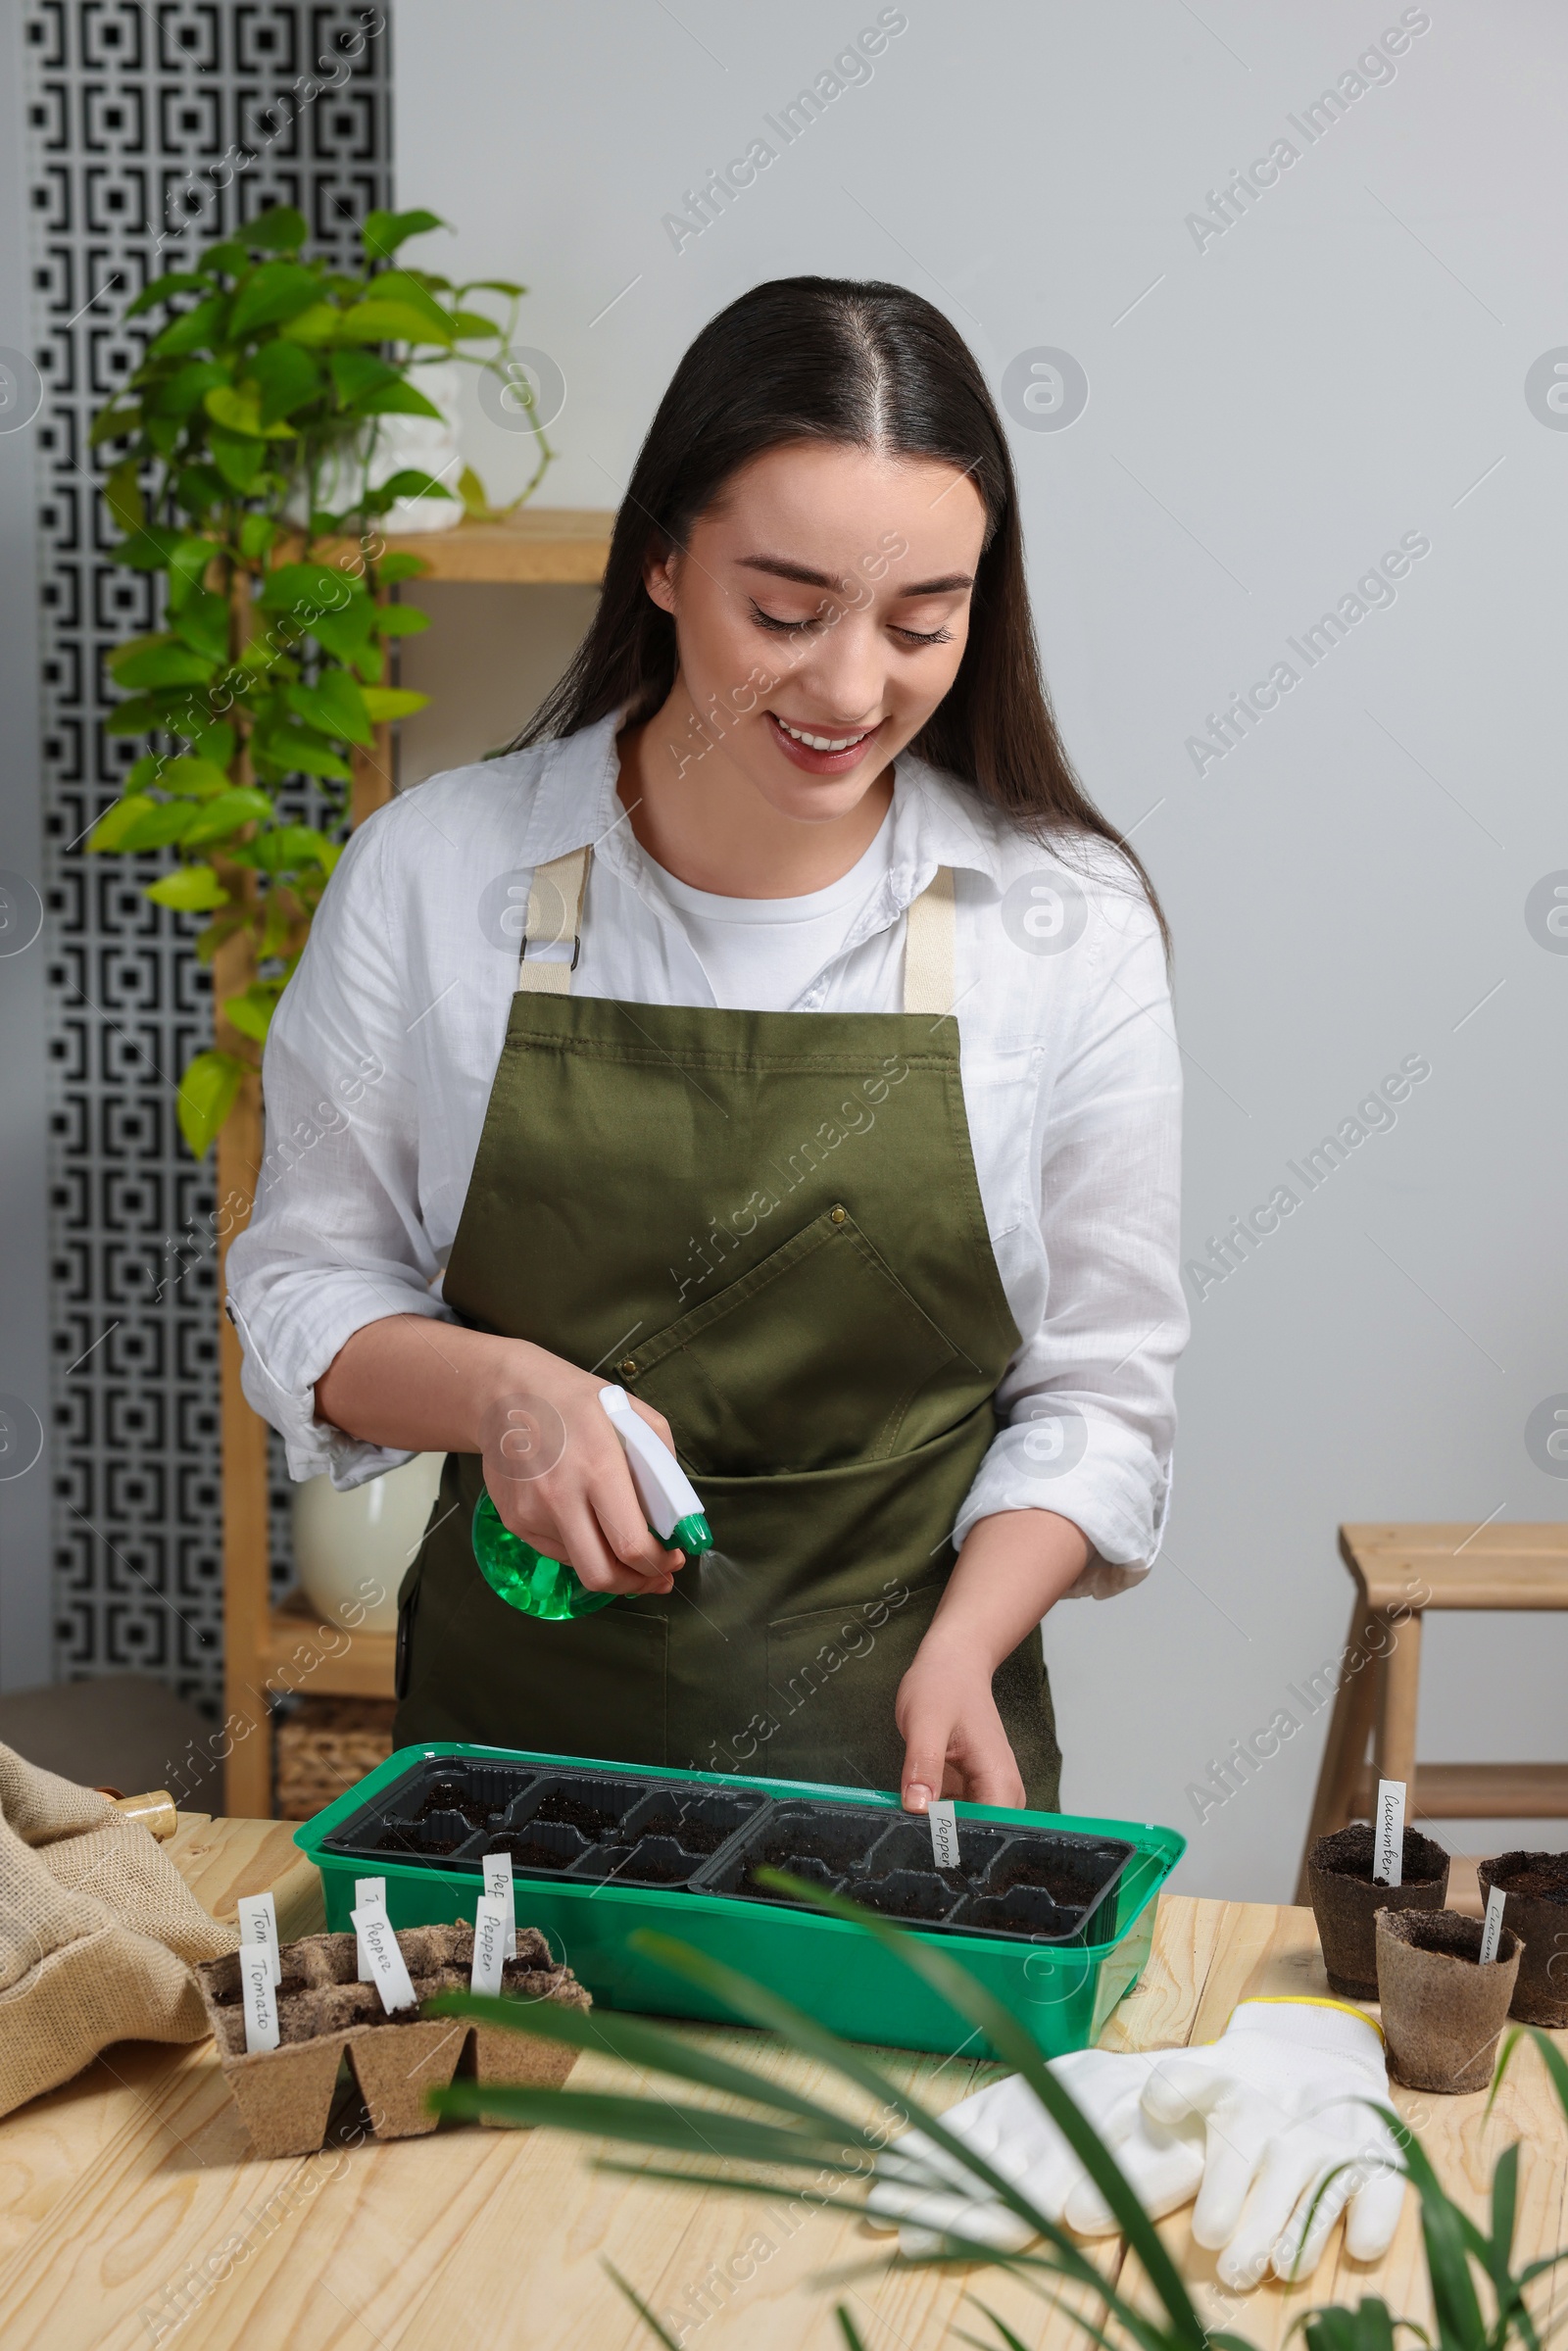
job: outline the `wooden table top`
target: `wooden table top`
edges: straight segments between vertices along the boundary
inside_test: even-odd
[[[488,2351],[643,2351],[653,2340],[603,2271],[607,2256],[688,2344],[717,2351],[842,2351],[832,2303],[847,2300],[871,2351],[935,2351],[984,2327],[964,2293],[977,2287],[1034,2351],[1087,2343],[1067,2319],[996,2275],[889,2267],[890,2240],[826,2208],[787,2234],[783,2205],[595,2173],[593,2144],[543,2131],[514,2132],[446,2124],[430,2138],[333,2146],[311,2158],[256,2161],[208,2041],[185,2049],[122,2042],[71,2083],[0,2123],[0,2337],[8,2351],[124,2351],[169,2341],[198,2351],[453,2351],[472,2330]],[[1136,2048],[1212,2039],[1243,1996],[1326,1988],[1308,1910],[1166,1896],[1143,1982],[1109,2023],[1105,2045]],[[1518,2261],[1568,2242],[1568,2135],[1535,2050],[1521,2050],[1489,2121],[1482,2095],[1452,2099],[1395,2092],[1450,2188],[1480,2215],[1493,2162],[1509,2141],[1521,2139]],[[1302,2308],[1381,2293],[1396,2315],[1427,2323],[1429,2308],[1413,2196],[1391,2254],[1377,2266],[1351,2264],[1335,2245],[1311,2286],[1225,2297],[1178,2214],[1164,2230],[1211,2324],[1233,2327],[1265,2351],[1279,2351]],[[319,1882],[283,1824],[186,1816],[171,1851],[212,1912],[231,1917],[238,1894],[273,1886],[284,1939],[322,1926]],[[969,2092],[992,2069],[895,2053],[888,2068],[901,2084],[942,2108]],[[689,2028],[754,2063],[773,2046],[757,2033]],[[628,2087],[624,2070],[584,2056],[573,2085]],[[807,2089],[822,2085],[822,2070],[773,2051],[773,2063]],[[356,2102],[346,2089],[333,2126],[353,2138]]]

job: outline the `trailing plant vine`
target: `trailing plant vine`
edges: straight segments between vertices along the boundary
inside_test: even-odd
[[[129,303],[127,318],[162,307],[169,315],[133,375],[94,421],[91,443],[111,456],[105,498],[123,536],[110,560],[164,578],[164,625],[116,649],[108,665],[126,697],[108,718],[110,733],[149,739],[120,797],[91,829],[87,851],[130,855],[172,847],[176,860],[144,894],[177,912],[206,917],[194,950],[205,965],[229,942],[244,942],[246,982],[218,1007],[246,1050],[199,1052],[180,1077],[178,1123],[193,1154],[208,1150],[259,1057],[275,1004],[296,964],[348,824],[352,752],[372,750],[377,725],[410,715],[429,698],[386,683],[387,646],[427,626],[426,614],[382,593],[425,569],[417,555],[388,551],[377,525],[399,499],[458,494],[470,514],[490,511],[470,470],[454,485],[407,468],[371,486],[382,418],[442,414],[412,377],[421,363],[454,356],[500,372],[524,287],[500,279],[457,283],[396,260],[407,240],[445,225],[429,211],[371,211],[362,226],[362,267],[346,270],[304,254],[308,225],[297,209],[275,207],[206,250],[192,268],[161,276]],[[300,775],[326,788],[330,813],[321,825],[291,820],[282,796]],[[553,455],[536,418],[537,465],[521,497],[532,494]],[[467,307],[473,295],[499,296],[511,307],[504,321]]]

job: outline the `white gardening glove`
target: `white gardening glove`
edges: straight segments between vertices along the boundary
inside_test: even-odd
[[[1150,2215],[1157,2220],[1193,2197],[1204,2165],[1202,2125],[1192,2119],[1171,2128],[1150,2119],[1140,2101],[1157,2056],[1089,2049],[1052,2061],[1050,2068],[1112,2153]],[[951,2131],[1027,2197],[1046,2219],[1095,2232],[1116,2229],[1076,2155],[1021,2076],[998,2082],[951,2109],[941,2119]],[[882,2154],[865,2211],[873,2224],[899,2230],[901,2252],[912,2256],[936,2251],[947,2233],[1006,2251],[1020,2250],[1036,2233],[985,2184],[919,2131],[909,2131]]]
[[[1155,2062],[1142,2098],[1149,2121],[1176,2129],[1201,2116],[1208,2132],[1203,2174],[1192,2224],[1196,2243],[1220,2252],[1217,2277],[1234,2291],[1255,2287],[1271,2265],[1281,2278],[1303,2279],[1313,2275],[1335,2222],[1348,2203],[1346,2248],[1356,2259],[1372,2261],[1387,2252],[1398,2224],[1405,2184],[1396,2142],[1368,2100],[1388,2105],[1390,2093],[1381,2030],[1363,2012],[1341,2003],[1308,1997],[1248,2001],[1237,2008],[1221,2039],[1202,2048],[1164,2052]]]

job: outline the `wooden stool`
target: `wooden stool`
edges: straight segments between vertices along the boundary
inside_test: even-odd
[[[1407,1819],[1568,1818],[1568,1764],[1417,1764],[1416,1743],[1422,1623],[1426,1610],[1568,1610],[1568,1524],[1475,1526],[1461,1523],[1345,1525],[1339,1529],[1340,1551],[1357,1589],[1307,1836],[1307,1851],[1318,1837],[1357,1819],[1370,1819],[1379,1779],[1403,1780],[1407,1788]],[[1296,1900],[1307,1901],[1304,1853]]]

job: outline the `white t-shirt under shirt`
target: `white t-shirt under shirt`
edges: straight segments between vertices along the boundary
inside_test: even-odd
[[[675,912],[710,982],[717,1004],[727,1009],[789,1010],[813,979],[841,952],[858,914],[891,870],[894,832],[891,808],[869,847],[848,873],[827,888],[799,897],[756,899],[724,897],[698,890],[658,867],[660,887]]]

